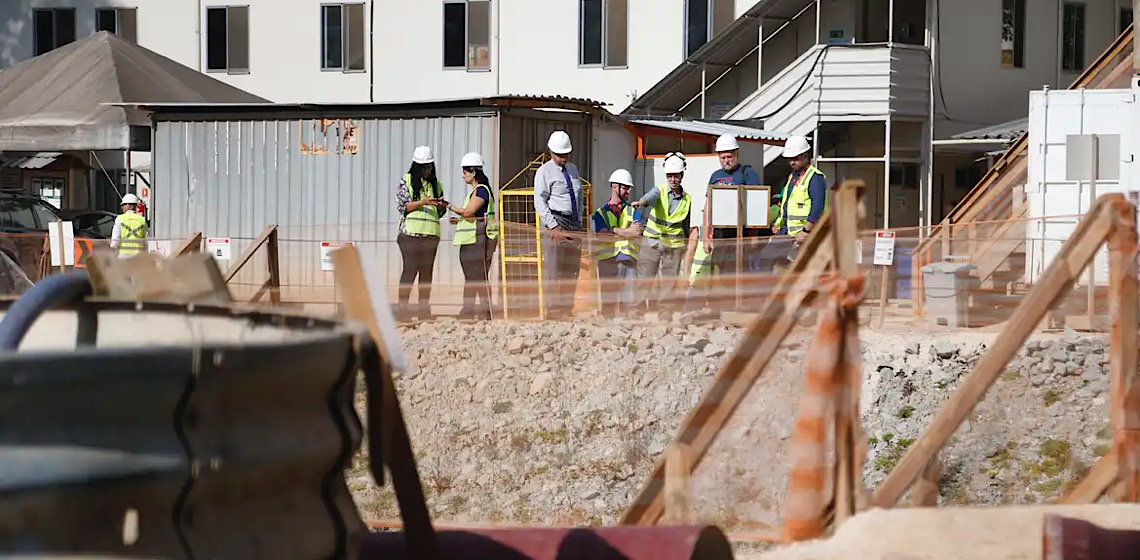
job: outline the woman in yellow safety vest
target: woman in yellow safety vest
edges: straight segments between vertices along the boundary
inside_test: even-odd
[[[463,206],[449,205],[449,209],[459,216],[451,219],[457,225],[453,244],[459,247],[460,261],[464,274],[463,305],[459,314],[460,318],[491,319],[491,305],[489,277],[489,268],[499,235],[499,223],[495,200],[484,171],[484,160],[479,153],[467,153],[461,160],[463,179],[469,187]]]
[[[425,145],[414,149],[411,167],[403,177],[397,190],[397,209],[400,215],[397,243],[402,257],[402,268],[398,293],[397,315],[404,321],[416,315],[421,321],[431,318],[430,299],[435,258],[440,240],[440,221],[448,204],[443,198],[443,189],[437,177],[431,149]],[[408,305],[413,284],[419,278],[419,296],[417,310],[411,310]]]

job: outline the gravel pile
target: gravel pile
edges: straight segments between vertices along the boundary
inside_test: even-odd
[[[588,320],[545,323],[461,323],[443,320],[400,329],[412,367],[396,380],[433,515],[448,523],[533,524],[613,524],[630,502],[652,466],[727,356],[735,350],[743,329],[709,324],[687,324],[675,319],[669,323]],[[943,452],[942,503],[1036,503],[1058,495],[1107,449],[1107,377],[1105,340],[1071,335],[1032,340]],[[803,360],[810,344],[811,329],[798,329],[786,342],[706,457],[692,481],[695,517],[737,530],[778,523],[788,468],[786,446],[798,404]],[[882,334],[863,329],[863,424],[871,443],[865,472],[868,485],[877,485],[977,361],[994,334]],[[359,457],[349,481],[366,518],[395,519],[398,511],[389,488],[375,488]]]

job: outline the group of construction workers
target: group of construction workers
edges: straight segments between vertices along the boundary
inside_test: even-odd
[[[610,177],[611,197],[594,213],[595,251],[599,278],[603,283],[603,314],[611,316],[623,310],[633,312],[658,307],[658,302],[683,302],[682,311],[694,310],[705,305],[710,296],[706,280],[712,275],[736,272],[737,258],[734,244],[721,241],[736,237],[737,228],[712,228],[708,204],[700,223],[691,218],[692,198],[681,186],[688,162],[682,153],[673,152],[662,158],[666,182],[632,201],[633,182],[631,174],[625,169],[616,170]],[[766,230],[750,229],[745,236],[786,236],[791,250],[782,252],[769,268],[759,267],[759,272],[778,272],[785,268],[796,248],[822,216],[827,204],[826,177],[810,163],[810,146],[803,136],[788,138],[782,154],[789,162],[792,170],[781,192],[773,194]],[[709,178],[708,184],[737,185],[761,185],[760,176],[755,170],[739,161],[739,144],[735,136],[726,133],[717,139],[715,146],[720,166]],[[676,297],[677,281],[661,281],[657,297],[652,296],[649,282],[632,282],[633,278],[650,279],[659,277],[664,280],[687,276],[690,289],[684,298]]]
[[[616,169],[609,178],[610,198],[585,219],[583,182],[576,165],[569,161],[574,148],[566,131],[554,131],[546,142],[550,158],[535,171],[533,197],[540,230],[541,272],[547,318],[559,318],[571,315],[588,226],[593,229],[592,249],[603,291],[603,316],[658,307],[657,302],[685,301],[686,308],[703,302],[693,296],[692,287],[711,274],[731,272],[735,266],[735,251],[716,249],[719,240],[735,237],[736,228],[711,228],[708,209],[699,221],[691,216],[693,198],[681,187],[687,164],[685,155],[675,151],[662,158],[666,182],[633,199],[634,178],[628,169]],[[396,191],[397,210],[400,216],[397,241],[403,261],[396,313],[404,320],[431,318],[430,301],[433,268],[440,237],[440,220],[451,210],[465,281],[461,318],[491,318],[489,270],[501,228],[494,193],[483,170],[483,158],[475,152],[463,156],[460,167],[468,187],[465,201],[459,206],[445,200],[434,166],[434,157],[429,146],[416,147],[412,163]],[[822,216],[827,204],[826,176],[811,164],[810,145],[805,137],[788,138],[782,151],[793,169],[780,192],[772,196],[768,230],[751,234],[785,236],[796,247]],[[738,138],[727,134],[716,139],[716,150],[721,166],[709,179],[710,184],[760,185],[759,173],[740,162]],[[656,298],[646,284],[634,279],[675,279],[685,274],[689,276],[690,292],[683,300],[673,296],[678,282],[662,281]],[[409,306],[412,285],[418,281],[418,307]]]

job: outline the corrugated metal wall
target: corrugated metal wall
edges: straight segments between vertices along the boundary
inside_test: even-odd
[[[401,119],[210,121],[158,121],[155,133],[152,207],[155,238],[179,238],[200,230],[207,236],[232,238],[234,260],[268,223],[279,224],[282,280],[288,300],[329,301],[333,295],[333,273],[320,270],[320,241],[351,240],[376,259],[390,285],[397,284],[402,261],[395,243],[398,219],[394,192],[402,175],[408,170],[414,146],[426,144],[435,150],[437,170],[448,200],[460,204],[467,193],[458,166],[463,153],[476,150],[489,160],[488,175],[495,184],[500,180],[494,147],[496,116],[486,112],[459,116]],[[435,268],[435,303],[458,303],[460,295],[449,293],[464,282],[457,251],[451,244],[454,228],[443,220],[443,236]],[[356,154],[345,153],[344,131],[348,122],[355,126]],[[330,152],[312,155],[314,145]],[[260,283],[261,276],[251,275],[249,281]],[[254,262],[255,272],[263,270],[261,262]]]

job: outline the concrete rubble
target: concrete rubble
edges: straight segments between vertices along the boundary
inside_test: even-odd
[[[412,366],[397,381],[433,516],[450,523],[613,524],[627,505],[690,409],[696,404],[727,355],[734,352],[744,329],[718,324],[587,320],[539,323],[503,322],[464,323],[442,320],[400,329]],[[944,476],[940,491],[942,504],[1034,504],[1063,494],[1108,447],[1106,339],[1069,334],[1037,336],[1027,344],[943,452]],[[778,524],[787,474],[786,447],[798,405],[803,361],[813,330],[799,327],[784,345],[694,476],[692,504],[697,518],[737,531]],[[864,475],[869,486],[877,485],[985,351],[996,333],[878,332],[862,329],[864,371],[862,419],[871,447]],[[366,518],[397,519],[392,492],[374,488],[359,457],[350,483]]]

